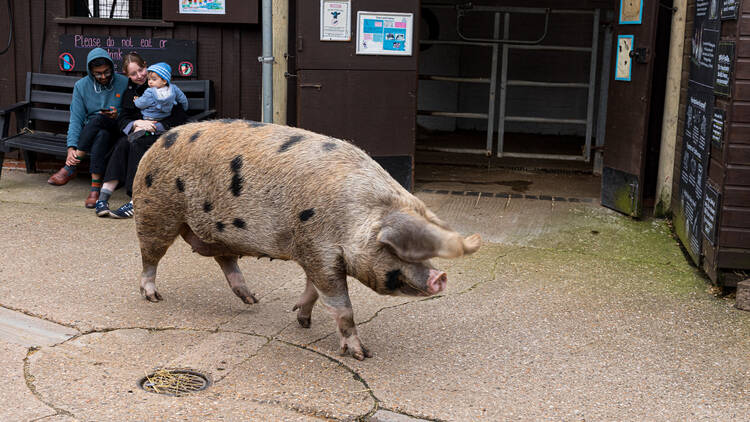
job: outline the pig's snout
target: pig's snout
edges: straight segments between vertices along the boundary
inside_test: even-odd
[[[437,294],[444,290],[447,284],[447,274],[442,271],[431,269],[429,278],[427,283],[428,291],[431,295]]]

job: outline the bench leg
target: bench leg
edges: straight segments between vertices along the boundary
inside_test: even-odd
[[[37,169],[36,168],[36,160],[37,156],[36,152],[31,151],[23,150],[23,156],[25,161],[26,169],[26,173],[36,173]]]

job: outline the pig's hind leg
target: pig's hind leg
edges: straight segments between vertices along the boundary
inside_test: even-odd
[[[140,280],[140,292],[146,299],[152,302],[157,302],[162,300],[162,296],[157,292],[155,284],[155,280],[157,268],[159,262],[178,235],[179,231],[177,227],[146,225],[139,224],[136,220],[141,251],[143,269]],[[136,218],[140,217],[136,213]]]

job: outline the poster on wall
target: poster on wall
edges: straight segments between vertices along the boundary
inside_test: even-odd
[[[620,5],[619,24],[642,24],[642,18],[643,0],[620,0]]]
[[[631,81],[632,62],[630,54],[633,46],[634,36],[632,35],[619,35],[617,42],[616,66],[615,75],[615,80],[624,81]]]
[[[123,56],[129,52],[134,51],[138,53],[149,63],[166,62],[171,66],[173,75],[186,77],[195,76],[197,59],[196,41],[160,38],[142,37],[115,37],[98,35],[64,34],[59,37],[59,69],[64,72],[86,72],[86,59],[89,52],[94,48],[99,47],[105,49],[115,64],[115,72],[121,72]]]
[[[688,95],[686,108],[685,123],[679,185],[680,191],[680,202],[685,222],[685,228],[687,239],[683,239],[695,257],[700,257],[702,249],[701,238],[701,224],[704,189],[710,152],[709,135],[713,113],[714,95],[703,86],[690,83],[688,89]]]
[[[706,183],[706,191],[703,203],[703,234],[708,241],[714,246],[716,246],[716,235],[718,211],[720,208],[720,192],[710,183]]]
[[[716,57],[716,52],[720,37],[721,22],[718,18],[718,4],[719,0],[696,0],[695,13],[694,30],[691,42],[692,53],[691,57],[690,80],[698,84],[712,89]]]
[[[413,13],[371,12],[358,11],[357,16],[357,42],[356,55],[395,55],[412,56],[412,50]]]
[[[719,149],[722,148],[726,115],[726,111],[721,109],[715,108],[714,110],[712,122],[712,130],[711,141],[712,145]]]
[[[714,94],[730,97],[731,87],[730,86],[734,64],[735,50],[735,43],[732,41],[723,41],[719,43],[716,55],[716,68],[714,72]]]
[[[351,8],[350,0],[337,1],[335,0],[321,0],[320,23],[320,41],[351,41]]]
[[[179,0],[179,14],[226,14],[225,0]]]
[[[737,19],[738,15],[738,11],[740,8],[740,0],[723,0],[721,5],[720,14],[720,20],[733,20]]]

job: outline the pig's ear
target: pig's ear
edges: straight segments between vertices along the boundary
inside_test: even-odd
[[[402,212],[393,212],[384,218],[377,240],[381,243],[390,246],[401,259],[411,262],[420,262],[434,257],[453,258],[472,253],[479,249],[482,240],[477,233],[464,239],[457,233],[437,226],[420,217],[413,216]]]

